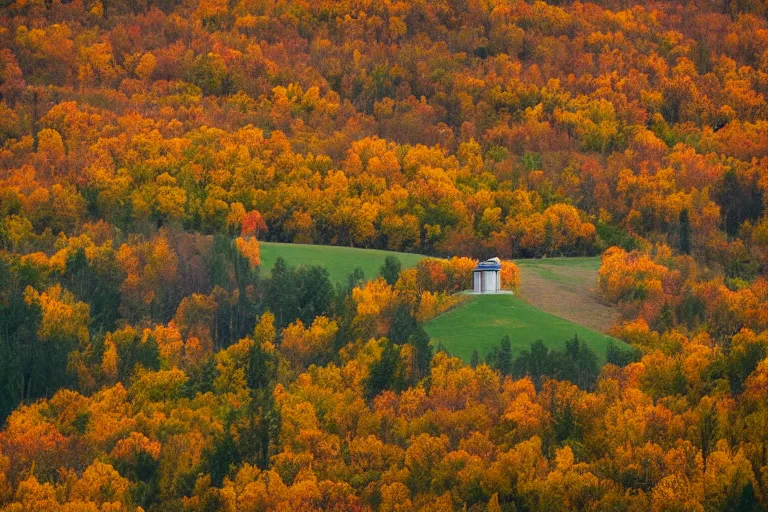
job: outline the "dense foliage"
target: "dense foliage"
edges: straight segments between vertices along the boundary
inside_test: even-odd
[[[0,511],[413,510],[762,510],[768,506],[768,221],[765,212],[768,166],[768,6],[764,0],[561,1],[485,0],[392,1],[214,0],[0,0],[0,433]],[[486,361],[463,362],[433,348],[420,323],[460,303],[476,258],[597,254],[604,253],[598,291],[624,313],[613,334],[633,345],[635,352],[610,349],[606,367],[576,338],[554,352],[539,344],[515,355],[503,339]],[[336,286],[321,267],[292,267],[283,261],[261,270],[258,239],[381,248],[440,256],[407,271],[389,259],[376,277],[353,272],[345,284]],[[503,282],[517,286],[517,267],[505,261]]]

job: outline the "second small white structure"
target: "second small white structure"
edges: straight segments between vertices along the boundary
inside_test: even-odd
[[[500,276],[501,262],[497,256],[479,263],[473,272],[473,293],[498,293],[501,289],[501,280]]]

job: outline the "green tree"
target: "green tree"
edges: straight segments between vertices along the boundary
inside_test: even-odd
[[[509,336],[505,334],[498,347],[493,347],[487,357],[487,361],[490,366],[500,372],[504,376],[512,374],[513,366],[513,357],[511,349],[511,342]]]
[[[679,220],[679,251],[685,254],[690,254],[691,250],[691,232],[688,208],[680,211]]]
[[[417,322],[411,312],[410,307],[406,304],[398,304],[395,308],[388,334],[389,340],[396,344],[401,344],[407,342],[409,338],[417,330]]]
[[[698,432],[699,446],[701,451],[704,471],[706,472],[708,458],[714,447],[716,442],[718,425],[717,414],[716,408],[711,399],[707,397],[701,401],[699,408]]]
[[[478,350],[474,349],[471,357],[470,364],[472,368],[476,368],[479,364],[479,355]]]
[[[277,258],[271,272],[271,276],[265,280],[265,293],[262,305],[262,310],[268,310],[274,313],[277,328],[282,329],[299,318],[308,326],[316,316],[328,314],[334,302],[334,289],[329,277],[328,270],[320,266],[302,267],[289,267],[283,258]]]
[[[688,292],[684,296],[676,308],[676,316],[679,322],[685,324],[689,329],[693,329],[700,324],[706,319],[706,314],[707,310],[706,303],[700,298]]]
[[[128,338],[116,343],[118,355],[118,376],[121,381],[127,382],[130,377],[133,376],[137,366],[149,370],[156,371],[160,369],[160,361],[159,348],[156,339],[152,336],[148,336],[146,340],[142,340],[141,334],[137,331],[133,331],[133,335]]]
[[[280,428],[280,414],[274,399],[274,391],[277,380],[277,359],[274,351],[267,348],[268,344],[273,343],[275,330],[274,317],[268,313],[263,316],[254,333],[254,342],[250,352],[247,373],[247,382],[250,392],[250,403],[248,409],[249,428],[242,434],[241,449],[244,459],[256,464],[262,469],[269,469],[271,455],[276,452],[277,440]]]
[[[416,364],[419,376],[424,377],[429,375],[430,373],[433,354],[429,336],[421,324],[417,324],[414,331],[409,337],[408,342],[413,346],[416,351]]]
[[[630,347],[625,350],[618,346],[612,340],[608,342],[606,349],[606,362],[621,367],[623,367],[632,362],[639,360],[640,355],[639,351]]]
[[[728,503],[725,508],[737,512],[759,512],[763,510],[755,493],[754,487],[751,481],[748,481],[741,491],[738,497],[734,496],[729,496]]]
[[[358,287],[365,283],[365,275],[363,269],[360,267],[356,266],[353,270],[347,277],[347,288],[349,292],[356,287]]]
[[[47,377],[44,371],[35,370],[43,363],[35,357],[35,347],[39,345],[37,331],[42,315],[41,309],[37,303],[28,303],[24,300],[23,291],[28,280],[23,278],[12,266],[12,258],[0,255],[0,422],[24,399],[37,398],[32,382],[33,376]]]
[[[282,328],[286,326],[297,319],[299,315],[295,292],[297,283],[295,274],[282,257],[277,257],[269,278],[266,283],[263,308],[272,312],[275,318],[275,323],[278,329]]]
[[[566,342],[565,351],[561,353],[557,351],[553,351],[553,355],[558,362],[552,366],[555,374],[553,376],[558,378],[568,380],[583,389],[591,389],[594,385],[597,379],[599,369],[596,354],[582,341],[578,337],[578,335],[574,335],[574,337]]]
[[[296,272],[296,276],[293,281],[297,284],[296,295],[296,302],[298,306],[298,314],[297,318],[301,319],[306,325],[310,325],[315,317],[328,314],[330,310],[333,299],[334,289],[329,277],[329,273],[327,269],[318,265],[308,267],[299,267]]]
[[[384,344],[380,359],[372,364],[367,382],[367,394],[369,399],[376,397],[379,393],[385,390],[392,389],[397,391],[401,390],[403,385],[400,361],[400,347],[387,340]]]
[[[518,378],[529,376],[533,381],[538,390],[541,386],[541,378],[546,375],[552,376],[552,362],[549,349],[545,345],[542,340],[537,340],[531,344],[530,350],[524,350],[515,360],[513,366],[513,375]]]
[[[219,487],[222,485],[224,478],[228,476],[232,467],[237,466],[240,461],[240,455],[238,451],[238,447],[232,435],[232,424],[234,412],[226,420],[222,434],[213,442],[213,446],[207,449],[204,455],[205,459],[205,466],[211,477],[212,485]]]
[[[763,193],[755,177],[746,184],[733,169],[729,169],[724,174],[720,181],[715,185],[713,198],[721,208],[721,215],[726,233],[731,237],[736,237],[741,224],[746,220],[754,221],[762,217],[765,207],[763,199]]]
[[[388,255],[385,259],[383,266],[379,269],[379,276],[383,278],[391,286],[397,282],[402,266],[401,262],[396,256]]]

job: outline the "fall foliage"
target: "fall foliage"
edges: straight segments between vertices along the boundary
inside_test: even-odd
[[[0,511],[74,511],[449,510],[765,510],[768,506],[768,114],[768,3],[759,0],[557,1],[140,0],[7,0],[0,10]],[[633,346],[631,353],[611,348],[604,367],[577,338],[550,352],[540,344],[513,355],[506,339],[485,360],[468,364],[431,345],[421,324],[464,301],[477,260],[499,255],[503,286],[516,290],[521,280],[514,258],[603,255],[596,290],[622,313],[611,334]],[[391,260],[379,277],[351,272],[348,284],[332,284],[324,267],[262,266],[261,241],[326,244],[418,253],[429,256],[409,270]]]

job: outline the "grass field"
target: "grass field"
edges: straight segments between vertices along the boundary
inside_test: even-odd
[[[423,256],[416,254],[402,253],[380,250],[313,245],[260,242],[262,266],[264,272],[268,274],[278,257],[282,257],[289,265],[321,265],[328,269],[331,281],[340,283],[345,282],[347,277],[356,267],[360,267],[364,272],[366,279],[372,279],[376,277],[387,255],[394,255],[399,259],[404,269],[415,266]]]
[[[596,291],[598,272],[601,262],[600,257],[571,257],[567,258],[553,258],[516,260],[520,271],[521,283],[519,295],[534,306],[544,311],[600,332],[606,332],[618,319],[619,311],[614,307],[603,302]]]
[[[482,360],[492,346],[497,346],[504,335],[509,335],[514,355],[530,347],[531,343],[541,338],[551,348],[561,348],[575,333],[594,350],[600,359],[604,360],[606,347],[611,337],[540,310],[516,295],[484,295],[474,296],[469,302],[428,322],[425,327],[435,347],[440,343],[452,354],[466,361],[470,360],[473,350],[477,349]],[[623,346],[621,342],[614,340],[618,345]]]
[[[543,278],[564,285],[581,286],[583,277],[585,273],[597,273],[601,263],[600,257],[560,257],[556,258],[536,259],[524,259],[516,260],[517,265],[523,272],[527,271],[536,273]]]

